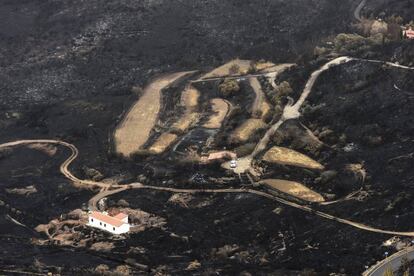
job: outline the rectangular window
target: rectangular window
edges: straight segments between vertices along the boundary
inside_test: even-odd
[[[113,231],[115,231],[115,227],[113,227]]]
[[[106,228],[106,224],[104,224],[105,229]]]
[[[102,222],[100,222],[100,226],[102,226]]]

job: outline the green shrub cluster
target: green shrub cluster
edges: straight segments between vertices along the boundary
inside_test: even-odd
[[[225,79],[219,86],[219,90],[223,97],[228,97],[241,90],[238,82],[236,80],[232,79]]]

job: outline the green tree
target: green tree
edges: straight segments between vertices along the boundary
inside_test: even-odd
[[[222,84],[219,85],[219,90],[221,94],[225,97],[228,97],[237,92],[240,90],[240,87],[237,81],[232,79],[225,79]]]

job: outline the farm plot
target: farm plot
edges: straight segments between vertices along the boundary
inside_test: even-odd
[[[319,170],[323,170],[324,166],[320,164],[320,163],[305,155],[296,151],[287,148],[274,146],[264,154],[263,160],[270,163],[282,165],[287,165],[305,168]]]
[[[176,81],[183,77],[194,72],[180,72],[178,73],[168,74],[155,80],[146,87],[143,94],[137,102],[136,102],[116,129],[114,136],[115,147],[117,153],[125,157],[129,157],[140,149],[145,143],[149,137],[150,133],[156,122],[160,108],[161,91]]]
[[[189,128],[197,123],[199,119],[200,115],[197,111],[200,94],[199,91],[190,85],[182,92],[180,103],[181,106],[185,107],[185,111],[183,115],[172,125],[172,131],[175,132],[182,133],[186,132]]]
[[[306,201],[313,202],[323,202],[325,201],[322,195],[319,194],[299,183],[291,181],[276,179],[266,179],[259,182],[271,189],[276,190],[301,199]]]
[[[268,124],[264,123],[261,119],[249,119],[245,121],[242,124],[234,130],[230,137],[231,142],[233,143],[237,143],[239,144],[248,142],[257,132],[266,128]]]
[[[222,124],[226,117],[228,113],[230,108],[230,104],[226,101],[220,98],[215,98],[210,101],[212,111],[212,115],[210,116],[208,121],[202,126],[209,129],[217,129],[221,128]]]

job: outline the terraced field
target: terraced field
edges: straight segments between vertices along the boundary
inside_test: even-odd
[[[159,78],[151,82],[145,89],[143,94],[127,113],[125,117],[116,129],[114,136],[116,152],[125,157],[129,157],[134,153],[141,149],[147,140],[151,131],[155,124],[160,108],[160,103],[161,91],[176,81],[183,77],[193,73],[194,72],[181,72],[167,75]]]
[[[211,109],[212,114],[211,115],[208,120],[203,126],[204,127],[210,129],[217,129],[221,128],[222,124],[226,117],[230,109],[230,103],[220,98],[215,98],[210,101]]]

